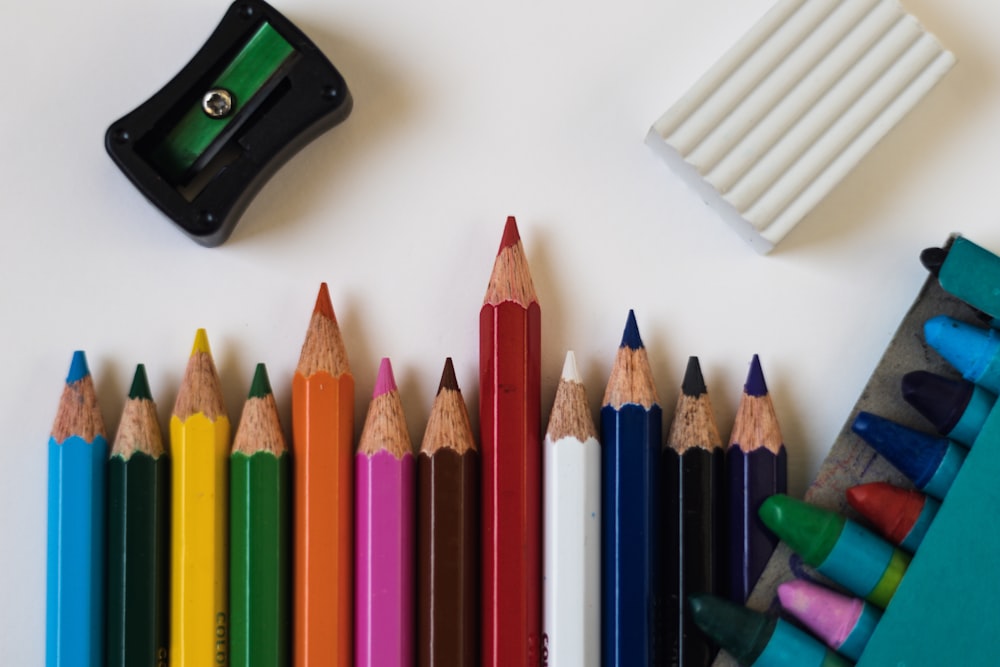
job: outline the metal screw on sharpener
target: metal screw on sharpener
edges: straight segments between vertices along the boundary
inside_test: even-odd
[[[223,118],[229,115],[233,108],[233,96],[229,91],[222,88],[219,88],[208,91],[203,97],[202,102],[202,108],[205,114],[212,118]]]

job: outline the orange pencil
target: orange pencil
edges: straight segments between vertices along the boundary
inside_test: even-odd
[[[295,533],[293,565],[293,664],[297,667],[350,667],[353,663],[353,436],[354,380],[349,368],[347,355],[331,303],[327,284],[322,283],[293,380],[292,397]]]

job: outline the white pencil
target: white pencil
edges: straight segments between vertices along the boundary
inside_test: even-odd
[[[596,667],[600,664],[600,609],[601,507],[600,446],[584,388],[579,376],[573,352],[569,350],[558,387],[544,443],[543,645],[545,664]]]

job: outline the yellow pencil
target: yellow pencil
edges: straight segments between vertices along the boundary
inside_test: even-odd
[[[216,667],[227,665],[229,652],[228,593],[228,463],[230,447],[230,425],[223,403],[219,378],[213,362],[206,333],[199,328],[178,394],[170,424],[172,467],[170,663],[173,667]]]

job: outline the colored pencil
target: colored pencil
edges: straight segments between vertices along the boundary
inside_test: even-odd
[[[418,478],[417,565],[417,664],[423,667],[474,667],[479,661],[479,490],[480,457],[471,429],[468,413],[457,382],[452,360],[447,358],[437,393],[432,407],[417,460]]]
[[[172,667],[205,667],[228,664],[229,651],[228,568],[228,530],[230,426],[223,402],[219,377],[214,364],[205,330],[199,328],[170,419],[171,489],[171,611],[169,660]]]
[[[600,651],[601,451],[594,422],[573,353],[569,351],[566,356],[544,440],[544,501],[543,652],[548,664],[596,667],[600,664]]]
[[[778,594],[782,607],[828,646],[844,656],[854,661],[859,659],[882,615],[875,606],[858,598],[846,596],[813,582],[798,579],[782,583],[778,588]]]
[[[1000,333],[996,329],[979,327],[945,316],[938,316],[927,321],[924,327],[925,340],[966,379],[995,394],[1000,394]]]
[[[745,603],[771,555],[778,541],[759,521],[758,509],[763,501],[772,494],[787,492],[787,457],[778,422],[764,378],[758,356],[754,354],[736,415],[726,459],[726,470],[728,489],[729,550],[730,554],[728,593],[730,599],[739,604]]]
[[[106,434],[93,383],[84,353],[78,350],[73,356],[48,444],[47,575],[46,613],[46,667],[67,667],[79,665],[100,665],[104,663],[105,575],[105,478],[108,447]]]
[[[736,659],[739,664],[755,667],[851,667],[851,663],[821,644],[808,634],[782,619],[768,616],[715,596],[702,595],[689,598],[694,621],[703,631]]]
[[[382,358],[372,400],[361,435],[356,458],[356,517],[355,657],[357,667],[405,666],[413,664],[415,654],[414,585],[415,462],[401,403],[389,360]]]
[[[895,592],[910,562],[910,556],[860,525],[836,513],[781,494],[776,494],[765,500],[760,507],[760,515],[764,523],[809,565],[856,595],[884,609]]]
[[[968,452],[966,448],[947,439],[920,432],[874,414],[862,411],[855,418],[851,429],[911,480],[918,489],[938,499],[943,499],[959,472]]]
[[[293,603],[293,664],[297,667],[353,667],[354,537],[354,430],[354,380],[350,370],[345,347],[331,303],[327,284],[321,283],[292,384],[292,431],[294,484]]]
[[[904,399],[932,424],[939,433],[966,446],[971,446],[981,430],[989,413],[996,403],[996,395],[966,380],[949,378],[922,370],[908,373],[903,376],[901,387]]]
[[[621,343],[613,365],[601,408],[600,429],[602,448],[602,664],[608,666],[634,667],[659,664],[662,616],[662,569],[660,551],[662,413],[646,351],[639,334],[634,313],[630,310]]]
[[[514,667],[539,665],[541,621],[541,436],[540,409],[541,314],[515,220],[509,216],[480,313],[480,417],[482,460],[482,625],[481,646],[483,667]]]
[[[233,442],[230,460],[231,472],[230,567],[231,667],[284,667],[289,664],[290,600],[289,580],[290,576],[290,483],[287,447],[278,416],[277,408],[264,364],[258,364]]]
[[[724,540],[725,527],[723,514],[725,454],[697,356],[690,357],[683,381],[673,421],[662,453],[664,514],[665,626],[670,664],[679,667],[705,667],[713,661],[718,649],[693,625],[686,599],[690,593],[721,595],[725,575]]]
[[[138,364],[111,451],[107,471],[108,486],[107,635],[107,667],[130,667],[134,665],[166,665],[168,653],[169,590],[168,585],[169,549],[169,462],[144,366]]]
[[[885,482],[873,482],[848,488],[846,494],[849,504],[873,525],[876,531],[890,542],[912,553],[916,551],[940,508],[940,502],[918,491],[900,488]]]

